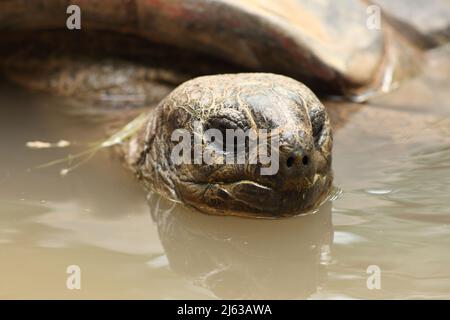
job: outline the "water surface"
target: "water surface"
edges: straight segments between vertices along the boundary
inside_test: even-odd
[[[0,91],[0,298],[146,298],[169,299],[260,298],[450,298],[450,56],[445,49],[431,54],[423,74],[391,94],[378,98],[363,106],[327,103],[329,108],[355,108],[335,132],[334,159],[335,184],[342,193],[321,207],[316,214],[273,221],[206,216],[169,203],[153,194],[148,200],[141,187],[110,152],[102,152],[72,173],[61,177],[58,167],[34,169],[39,165],[82,149],[85,144],[103,138],[101,126],[94,119],[86,120],[67,113],[64,102],[2,83]],[[56,142],[62,139],[75,143],[75,148],[31,150],[25,147],[26,142],[37,140]],[[77,264],[82,270],[82,290],[66,289],[66,267]],[[368,290],[366,270],[372,264],[381,269],[381,290]]]

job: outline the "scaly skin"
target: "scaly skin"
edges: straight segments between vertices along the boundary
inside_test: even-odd
[[[207,213],[222,215],[234,215],[252,217],[277,217],[295,215],[310,210],[324,199],[328,193],[332,183],[331,158],[332,140],[331,127],[326,110],[313,93],[304,85],[288,77],[264,73],[243,73],[200,77],[186,82],[174,90],[149,114],[148,123],[129,143],[126,152],[126,161],[149,190],[155,191],[173,200],[187,204]],[[247,157],[245,164],[219,164],[215,160],[221,155],[214,153],[214,165],[196,164],[174,164],[171,155],[176,142],[171,141],[171,136],[175,129],[184,129],[194,136],[193,121],[199,121],[205,129],[216,129],[223,132],[227,129],[278,129],[279,145],[279,171],[273,175],[261,175],[261,164],[250,164]],[[208,147],[212,148],[214,144],[202,144],[202,152]]]

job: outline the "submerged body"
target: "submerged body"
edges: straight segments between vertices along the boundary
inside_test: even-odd
[[[47,60],[28,58],[25,63],[14,60],[5,65],[6,75],[17,82],[35,89],[53,92],[66,97],[73,103],[72,112],[87,115],[108,117],[109,127],[105,130],[112,134],[138,114],[146,114],[146,120],[136,132],[117,147],[126,164],[143,183],[147,190],[157,192],[170,199],[193,207],[205,213],[254,217],[274,217],[289,216],[309,211],[320,204],[329,193],[332,183],[331,155],[332,143],[331,125],[326,110],[312,91],[294,79],[269,73],[239,73],[197,77],[178,86],[188,75],[179,70],[158,67],[155,59],[152,65],[143,65],[115,59],[95,59],[84,56],[69,57],[61,53]],[[212,148],[214,159],[209,160],[214,164],[200,163],[174,163],[172,155],[177,143],[171,136],[176,130],[183,129],[193,136],[196,121],[205,130],[218,130],[226,138],[226,130],[241,130],[247,134],[264,129],[272,140],[276,133],[278,148],[270,161],[276,161],[274,173],[266,174],[260,172],[266,165],[259,162],[251,163],[247,143],[243,162],[221,163],[217,158],[225,154],[227,145],[205,140],[206,136],[202,136],[202,152]],[[267,154],[271,152],[271,140],[267,139]],[[198,146],[194,143],[190,145],[190,153]]]

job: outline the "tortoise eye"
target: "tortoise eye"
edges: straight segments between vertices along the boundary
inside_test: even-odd
[[[314,139],[315,145],[319,145],[323,130],[326,117],[325,112],[326,111],[318,109],[314,109],[310,111],[310,119],[312,127],[312,131]]]
[[[234,130],[239,127],[234,122],[229,120],[229,119],[221,117],[216,117],[214,118],[210,118],[205,125],[205,130],[207,135],[211,131],[207,131],[213,129],[218,131],[222,134],[222,139],[218,140],[214,138],[212,144],[217,150],[225,151],[227,146],[226,133],[227,129],[231,129]]]
[[[206,129],[216,129],[220,131],[225,138],[226,134],[226,130],[229,129],[236,130],[239,126],[234,122],[226,118],[212,118],[207,122],[205,130]]]
[[[235,122],[234,119],[230,119],[225,117],[216,117],[209,119],[204,129],[215,129],[221,132],[223,138],[222,143],[216,141],[214,144],[217,148],[228,152],[232,152],[236,155],[239,150],[248,150],[249,143],[249,139],[246,134],[244,142],[235,135],[239,133],[235,130],[241,130],[245,133],[248,129],[247,123],[243,121]],[[230,136],[227,135],[227,131],[231,130]]]

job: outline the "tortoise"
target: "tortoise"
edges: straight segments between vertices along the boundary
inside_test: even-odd
[[[165,1],[121,0],[93,1],[40,0],[32,1],[8,0],[0,2],[0,28],[2,35],[2,70],[5,77],[24,86],[65,97],[77,112],[91,118],[101,115],[109,118],[108,130],[114,130],[142,113],[137,130],[116,148],[127,167],[131,169],[149,192],[156,192],[169,199],[211,214],[271,218],[290,216],[309,212],[326,200],[333,184],[332,161],[332,127],[337,128],[346,116],[334,121],[318,98],[362,102],[394,88],[420,71],[421,51],[447,41],[448,18],[442,26],[426,28],[427,19],[422,30],[416,30],[386,5],[380,28],[370,29],[367,24],[369,2],[356,0],[332,1],[283,0],[279,1],[249,0],[169,0]],[[171,158],[178,141],[174,141],[172,133],[182,128],[194,138],[196,133],[194,123],[198,123],[201,128],[217,130],[225,137],[227,130],[264,130],[276,132],[277,150],[270,150],[277,155],[277,171],[269,175],[262,174],[264,166],[260,163],[222,163],[217,159],[225,154],[226,141],[218,145],[212,138],[199,146],[201,151],[214,150],[212,164],[196,163],[178,163]],[[75,3],[81,11],[81,30],[66,30],[67,8]],[[447,3],[436,1],[446,17],[450,16]],[[193,153],[198,144],[192,139],[188,153]],[[245,154],[250,152],[244,142]]]

